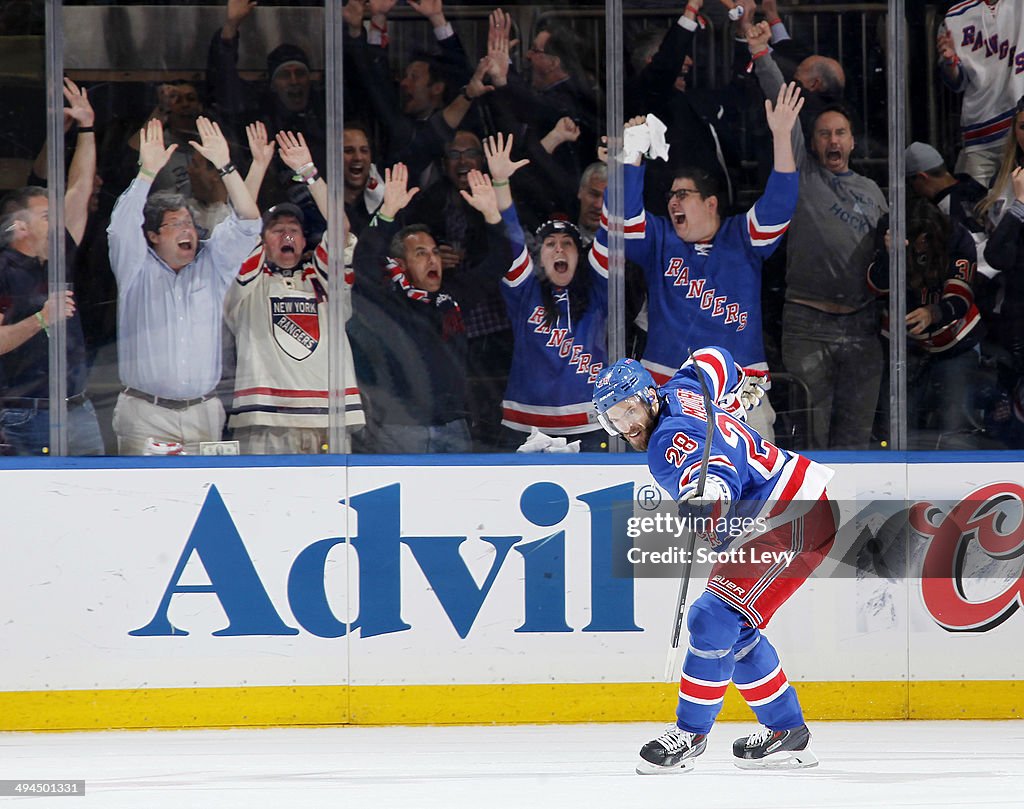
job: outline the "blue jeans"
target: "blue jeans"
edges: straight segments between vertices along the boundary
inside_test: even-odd
[[[13,447],[17,455],[50,455],[49,409],[36,407],[32,408],[8,408],[0,411],[0,426],[5,442]],[[67,410],[68,452],[70,456],[105,455],[105,449],[94,407],[87,399],[83,404],[69,406]]]
[[[381,454],[472,453],[472,445],[467,420],[459,419],[442,425],[381,425],[373,437],[373,452]]]

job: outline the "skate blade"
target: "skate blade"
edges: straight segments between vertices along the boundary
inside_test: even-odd
[[[746,770],[786,770],[816,767],[819,763],[818,759],[810,749],[799,751],[785,751],[760,759],[743,759],[735,758],[733,762],[738,768]]]
[[[681,763],[671,766],[661,766],[650,763],[643,759],[637,764],[635,770],[638,775],[663,775],[676,774],[692,770],[694,765],[694,758],[682,759]]]

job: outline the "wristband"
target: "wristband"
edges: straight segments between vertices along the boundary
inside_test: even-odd
[[[236,167],[231,161],[222,167],[217,169],[218,173],[222,178],[236,171]]]
[[[141,167],[137,170],[139,174],[151,180],[155,179],[156,173]]]
[[[955,53],[951,59],[943,59],[944,64],[951,67],[958,67],[961,61],[958,55]]]
[[[376,215],[376,218],[385,223],[392,223],[395,221],[393,217],[389,217],[386,215],[378,211]]]
[[[700,15],[700,9],[696,8],[691,5],[687,5],[685,11],[693,13],[695,17]]]
[[[766,48],[751,55],[752,61],[756,61],[759,58],[769,54],[770,53],[770,49],[766,47]]]
[[[503,180],[492,180],[492,187],[504,187],[509,185],[509,179]]]
[[[467,89],[468,91],[468,85],[464,85],[460,89],[459,93],[461,97],[470,102],[474,100],[468,94]]]
[[[93,133],[95,132],[94,126],[83,126],[78,128],[78,134]]]
[[[311,173],[305,175],[299,174],[293,175],[291,179],[295,182],[303,183],[312,186],[319,177],[318,171],[314,168]]]
[[[35,318],[36,318],[42,331],[48,338],[48,327],[46,323],[45,319],[41,311],[37,311],[35,314]]]
[[[774,26],[778,24],[781,24],[782,22],[781,18],[776,18],[774,19],[768,21],[768,22],[770,26]]]

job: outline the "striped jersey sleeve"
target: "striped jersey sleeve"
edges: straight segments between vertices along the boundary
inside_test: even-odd
[[[533,262],[525,243],[525,237],[515,207],[512,206],[502,212],[506,233],[511,248],[512,260],[510,265],[503,275],[502,282],[506,287],[514,289],[523,285],[531,276],[533,272]]]
[[[798,194],[799,176],[797,172],[783,173],[771,171],[764,193],[746,214],[747,225],[746,236],[755,252],[763,257],[770,255],[778,246],[786,232],[796,208]]]
[[[626,259],[646,266],[655,254],[654,240],[648,238],[648,214],[643,205],[644,175],[644,167],[624,165],[624,230]],[[590,255],[591,266],[600,274],[607,277],[608,271],[608,237],[609,221],[607,188],[605,194],[600,225],[596,235]]]

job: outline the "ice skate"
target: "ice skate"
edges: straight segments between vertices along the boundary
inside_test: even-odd
[[[695,758],[705,752],[707,741],[707,734],[694,734],[681,729],[674,724],[667,727],[663,733],[643,746],[640,752],[641,761],[637,764],[636,771],[640,775],[682,772],[691,769]]]
[[[818,766],[818,760],[809,747],[810,733],[805,724],[797,728],[781,731],[774,731],[762,725],[758,730],[746,737],[738,739],[733,744],[734,763],[741,769],[792,769]]]

